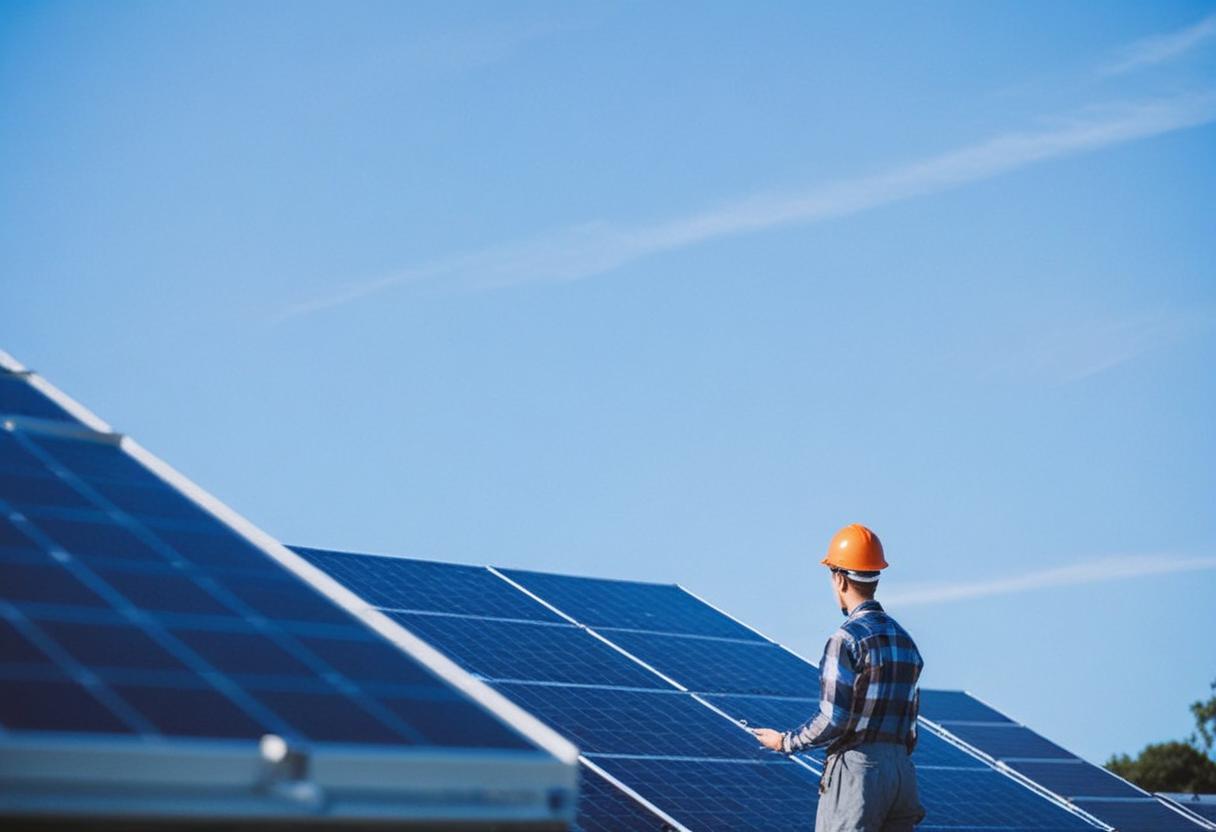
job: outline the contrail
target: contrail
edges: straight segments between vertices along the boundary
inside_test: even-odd
[[[1154,555],[1117,556],[1088,561],[1068,566],[1037,571],[988,581],[941,583],[895,589],[883,595],[884,603],[902,606],[936,604],[1024,592],[1032,590],[1082,585],[1155,575],[1216,569],[1216,556],[1182,556],[1161,554]]]
[[[1123,50],[1122,59],[1103,68],[1099,73],[1105,75],[1118,75],[1175,59],[1199,47],[1216,36],[1216,12],[1189,26],[1176,31],[1144,39],[1132,44]]]
[[[1216,95],[1207,92],[1084,111],[1045,130],[1007,134],[881,173],[822,185],[799,193],[753,195],[701,212],[649,225],[619,226],[602,222],[584,224],[516,244],[485,249],[416,265],[373,281],[351,285],[327,295],[286,306],[271,317],[275,323],[359,300],[407,283],[440,279],[468,288],[499,287],[546,281],[568,281],[594,277],[646,256],[696,245],[713,239],[793,225],[805,225],[855,214],[869,209],[941,192],[1039,163],[1210,123],[1216,119]]]

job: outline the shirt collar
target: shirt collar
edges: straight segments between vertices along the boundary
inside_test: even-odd
[[[877,600],[870,599],[858,604],[849,614],[848,618],[850,619],[863,614],[871,612],[882,612],[883,608]]]

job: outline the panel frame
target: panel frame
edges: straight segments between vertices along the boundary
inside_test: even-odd
[[[362,746],[333,744],[307,751],[303,766],[298,756],[279,760],[273,743],[204,740],[149,743],[62,735],[4,739],[0,756],[0,818],[90,826],[105,821],[135,822],[153,815],[167,826],[200,818],[214,824],[247,822],[251,818],[331,826],[346,819],[385,828],[452,824],[463,829],[472,821],[503,821],[507,827],[565,829],[568,818],[556,817],[549,806],[553,793],[553,762],[531,751],[502,751],[488,757],[482,750],[425,749],[369,755]],[[416,787],[412,792],[401,789],[404,782]],[[434,797],[451,793],[445,802]],[[452,789],[463,783],[464,794]]]

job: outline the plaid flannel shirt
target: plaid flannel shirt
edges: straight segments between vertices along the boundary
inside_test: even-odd
[[[908,633],[872,599],[855,606],[839,630],[828,639],[820,665],[820,703],[818,712],[798,729],[782,734],[783,749],[788,754],[818,746],[828,745],[827,753],[834,754],[863,743],[876,742],[904,743],[910,753],[915,746],[919,695],[917,684],[923,663],[917,647]]]

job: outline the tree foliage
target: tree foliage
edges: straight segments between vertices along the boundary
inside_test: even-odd
[[[1108,769],[1150,792],[1170,792],[1207,793],[1216,792],[1216,763],[1188,743],[1173,741],[1147,745],[1135,759],[1125,755],[1115,755],[1105,764]]]
[[[1203,751],[1210,755],[1213,745],[1216,741],[1216,694],[1206,701],[1197,701],[1191,705],[1191,710],[1196,722],[1196,730],[1202,739]],[[1211,685],[1211,689],[1216,693],[1216,680]],[[1197,742],[1192,736],[1192,743]]]
[[[1150,792],[1216,793],[1216,763],[1209,754],[1216,743],[1216,694],[1207,700],[1193,703],[1190,709],[1196,721],[1196,733],[1191,735],[1188,742],[1174,741],[1147,745],[1134,759],[1125,754],[1112,756],[1106,764],[1107,768]],[[1216,682],[1212,682],[1212,690],[1216,693]]]

